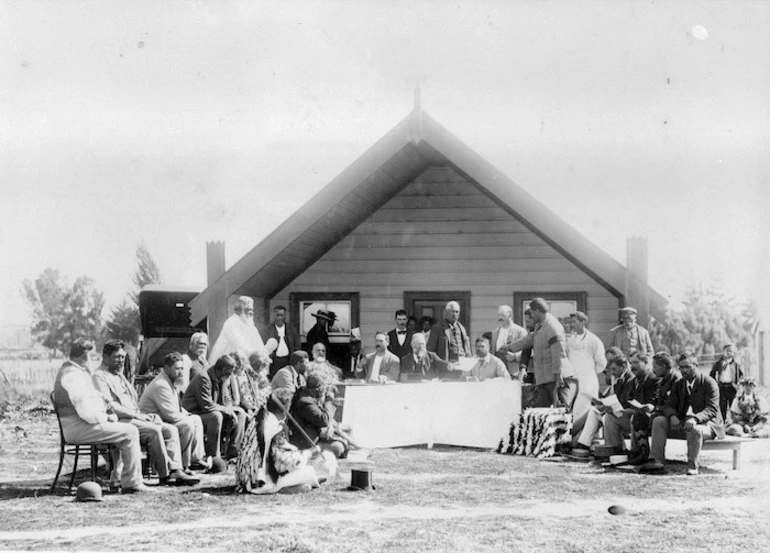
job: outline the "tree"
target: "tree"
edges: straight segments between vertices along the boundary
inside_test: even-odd
[[[71,287],[61,280],[59,271],[48,267],[33,283],[26,279],[23,283],[26,298],[31,307],[33,320],[32,334],[45,346],[66,354],[70,342],[79,337],[94,338],[99,335],[101,328],[101,314],[104,304],[103,294],[96,289],[93,280],[84,276],[78,277]]]
[[[144,286],[150,284],[161,284],[160,270],[143,241],[137,246],[136,255],[138,264],[133,276],[132,281],[136,287],[121,304],[112,309],[110,316],[105,325],[105,333],[111,338],[120,339],[127,343],[135,345],[141,332],[141,324],[138,303],[139,293]]]
[[[739,349],[751,346],[753,341],[752,328],[756,319],[756,306],[750,303],[742,303],[717,290],[697,285],[687,289],[683,309],[679,311],[668,311],[665,321],[655,323],[651,328],[651,335],[655,349],[677,353],[689,349],[698,355],[719,353],[726,343],[732,343]]]

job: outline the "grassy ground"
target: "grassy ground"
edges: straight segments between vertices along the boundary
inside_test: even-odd
[[[254,496],[233,494],[234,475],[205,475],[201,484],[191,489],[160,488],[143,496],[108,495],[102,504],[75,504],[63,485],[52,495],[48,491],[57,463],[58,432],[53,416],[40,410],[7,416],[0,426],[0,549],[288,551],[295,552],[338,551],[500,551],[605,552],[666,551],[719,552],[743,549],[764,550],[770,542],[770,481],[768,441],[748,445],[743,470],[732,473],[728,452],[706,452],[704,475],[687,478],[680,462],[666,476],[640,476],[581,462],[531,459],[458,448],[376,450],[373,454],[375,492],[344,492],[350,480],[349,466],[342,466],[338,479],[305,496]],[[627,508],[625,515],[611,516],[606,509],[616,503]],[[682,451],[669,454],[682,459]]]

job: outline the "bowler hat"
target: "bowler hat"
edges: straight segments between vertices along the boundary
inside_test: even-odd
[[[100,485],[94,482],[84,482],[79,485],[76,491],[76,496],[75,501],[80,502],[99,502],[103,501],[102,490]]]
[[[372,483],[372,470],[351,469],[351,485],[345,489],[348,491],[372,491],[377,489]]]
[[[310,315],[314,316],[312,317],[320,318],[324,319],[333,323],[336,319],[336,314],[333,312],[319,309],[316,313]]]

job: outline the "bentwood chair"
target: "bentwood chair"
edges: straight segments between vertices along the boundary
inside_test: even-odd
[[[66,442],[63,431],[60,415],[55,400],[53,391],[50,395],[50,399],[56,415],[60,434],[60,439],[59,462],[57,472],[51,487],[50,491],[53,492],[57,483],[62,470],[64,459],[66,455],[70,455],[74,456],[72,471],[68,488],[71,492],[77,470],[78,459],[80,455],[89,455],[90,459],[90,481],[96,481],[96,477],[99,455],[103,454],[109,459],[110,471],[112,470],[112,457],[110,453],[111,445],[102,443],[85,443],[75,444]]]

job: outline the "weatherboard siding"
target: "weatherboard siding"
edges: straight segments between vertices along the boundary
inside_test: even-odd
[[[428,169],[338,243],[272,299],[271,305],[287,304],[290,292],[359,292],[361,329],[367,346],[371,344],[374,331],[392,329],[394,311],[402,307],[404,291],[470,290],[471,294],[471,332],[472,338],[496,327],[496,307],[501,304],[512,305],[514,292],[540,291],[547,292],[586,292],[591,329],[603,338],[616,323],[618,300],[606,290],[450,167]]]

